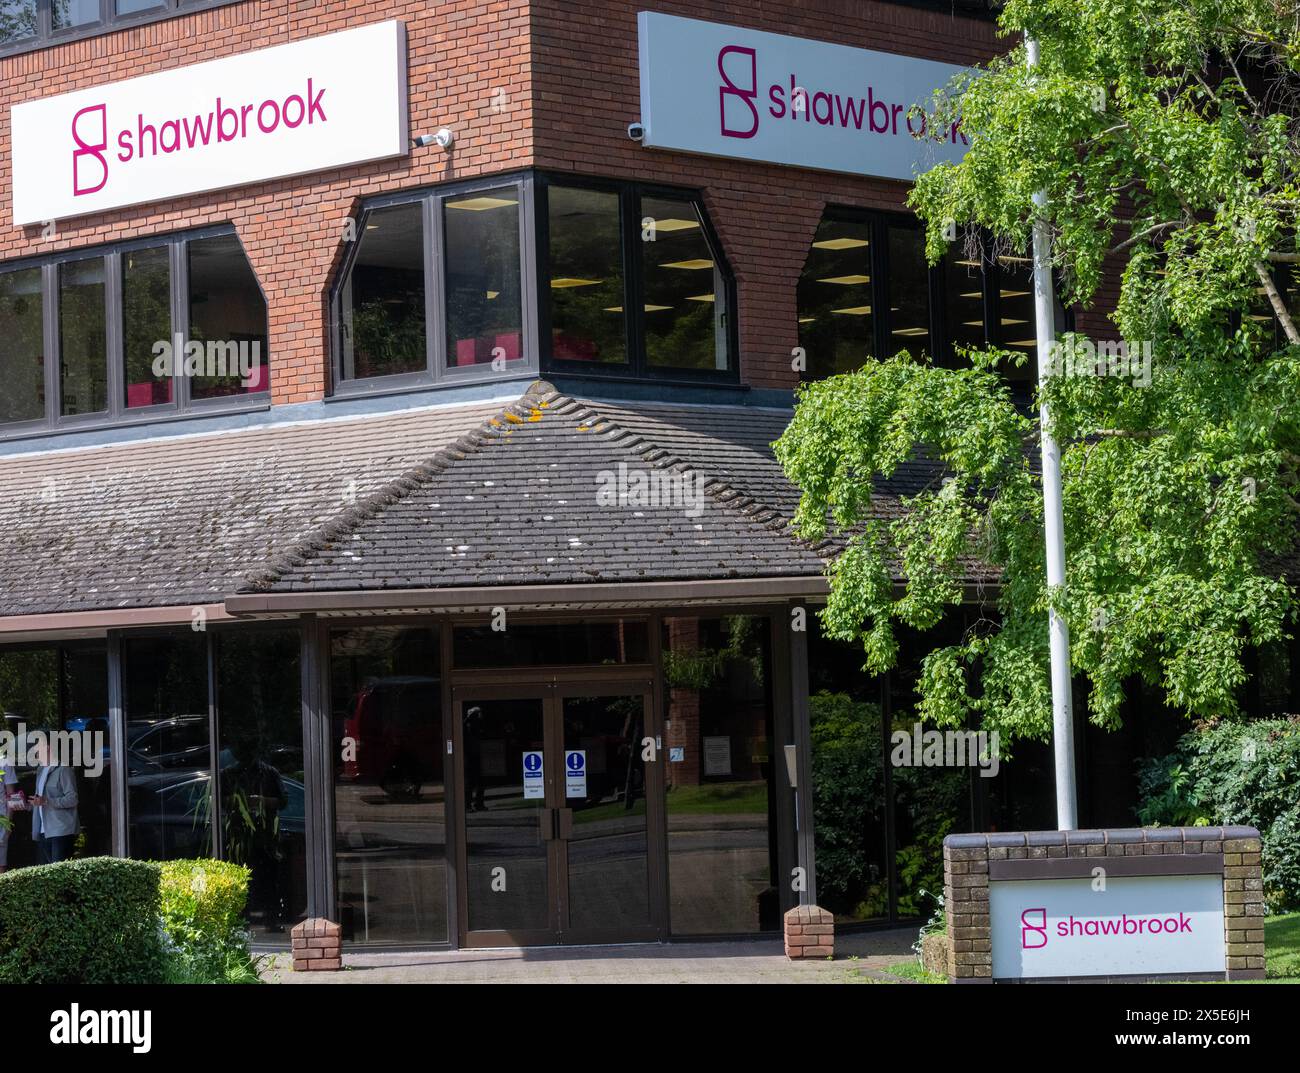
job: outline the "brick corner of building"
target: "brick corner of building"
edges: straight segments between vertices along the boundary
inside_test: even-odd
[[[834,957],[834,916],[830,911],[815,905],[801,905],[788,910],[783,917],[785,953],[788,959],[830,958]]]

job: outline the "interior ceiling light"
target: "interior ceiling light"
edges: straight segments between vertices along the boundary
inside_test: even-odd
[[[1008,264],[1031,264],[1031,258],[1022,256],[1001,255],[997,258],[1001,263]]]
[[[661,305],[647,304],[643,307],[645,312],[651,312],[667,310],[673,307],[670,305]],[[623,306],[604,307],[604,311],[619,313],[623,312]]]
[[[856,316],[869,315],[871,312],[871,305],[864,305],[860,306],[850,307],[836,309],[830,311],[835,314]]]
[[[841,250],[864,247],[869,245],[869,240],[856,238],[842,237],[817,241],[812,244],[814,248],[826,250]]]
[[[446,207],[470,211],[484,211],[518,204],[517,199],[512,199],[489,196],[475,197],[446,202]]]
[[[958,297],[969,299],[983,299],[983,294],[979,291],[974,292],[969,292],[961,293]],[[1004,296],[1008,292],[1003,292]]]
[[[1008,290],[1004,289],[999,291],[1002,298],[1027,296],[1030,292],[1026,290]]]
[[[699,226],[699,222],[692,220],[668,218],[654,221],[654,230],[658,232],[673,232],[691,229]]]
[[[1001,325],[1005,326],[1012,325],[1029,323],[1026,319],[1007,318],[1003,317],[1000,321]]]
[[[487,290],[485,294],[487,300],[492,300],[498,297],[500,292],[492,290]]]
[[[798,323],[802,324],[815,322],[816,318],[814,317],[805,317],[803,318],[798,318]]]
[[[687,300],[699,302],[707,302],[711,303],[715,301],[715,295],[711,293],[692,296],[687,296]]]
[[[850,274],[841,276],[822,278],[818,280],[818,282],[830,284],[845,285],[852,285],[865,284],[870,282],[870,276],[859,274]]]
[[[706,259],[697,258],[674,262],[661,264],[660,267],[677,269],[694,270],[710,269],[714,267],[714,261]]]
[[[912,337],[925,335],[929,334],[928,330],[920,327],[909,327],[911,328],[894,329],[892,333],[894,335]]]
[[[972,260],[957,260],[954,264],[976,268],[980,267],[980,262]]]
[[[597,280],[567,277],[559,277],[551,280],[550,285],[551,289],[562,289],[597,285],[604,282],[603,280]]]

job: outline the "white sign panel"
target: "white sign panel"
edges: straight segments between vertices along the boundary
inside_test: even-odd
[[[523,799],[543,799],[545,794],[544,779],[544,760],[542,751],[525,751],[522,755],[523,781]]]
[[[646,146],[906,180],[942,161],[959,161],[968,143],[959,127],[950,127],[937,139],[926,136],[924,118],[908,118],[911,106],[924,103],[964,68],[938,62],[650,12],[639,13],[641,119]]]
[[[990,881],[992,972],[994,979],[1073,976],[1214,973],[1225,971],[1222,879],[1216,875],[1115,877],[1107,878],[1104,891],[1094,890],[1091,878],[1021,881]]]
[[[15,105],[11,111],[14,224],[30,224],[405,154],[408,150],[405,34],[402,22],[388,21]]]
[[[566,798],[587,798],[587,777],[586,750],[567,750],[565,756]]]

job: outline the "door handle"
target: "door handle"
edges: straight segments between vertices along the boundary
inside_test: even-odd
[[[549,807],[543,807],[538,810],[541,838],[544,843],[556,839],[556,825],[555,814],[557,810]]]
[[[554,810],[557,815],[557,837],[562,840],[568,840],[572,838],[573,818],[573,809],[567,807]]]

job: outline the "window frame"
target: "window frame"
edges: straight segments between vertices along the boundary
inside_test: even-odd
[[[534,292],[538,306],[538,358],[543,371],[595,380],[642,381],[670,383],[735,385],[740,382],[736,278],[699,190],[656,183],[632,182],[552,172],[538,173],[536,216],[536,251],[538,275]],[[550,310],[550,278],[549,190],[552,185],[617,194],[619,201],[621,246],[619,252],[623,274],[626,363],[603,365],[554,358]],[[701,230],[715,260],[725,304],[723,333],[728,365],[725,370],[650,367],[646,354],[644,324],[644,277],[639,236],[643,200],[648,197],[688,201],[700,220]]]
[[[99,0],[99,18],[87,24],[56,30],[53,26],[53,0],[36,0],[36,32],[34,36],[0,43],[0,58],[39,50],[109,33],[236,3],[241,0],[161,0],[161,5],[142,11],[120,15],[115,12],[115,0]]]
[[[165,247],[169,248],[171,333],[189,338],[189,281],[187,247],[191,241],[233,235],[243,245],[233,224],[221,224],[179,232],[146,236],[118,243],[67,250],[1,264],[0,273],[36,268],[41,270],[43,362],[45,413],[42,419],[0,424],[0,442],[66,432],[115,428],[166,420],[268,408],[270,404],[270,308],[261,280],[254,275],[267,313],[267,388],[263,391],[193,400],[188,379],[179,369],[173,369],[171,401],[128,408],[125,397],[126,377],[124,349],[122,255],[138,249]],[[59,281],[60,265],[97,258],[104,262],[108,409],[89,414],[63,415],[60,367]]]
[[[537,330],[536,253],[531,237],[534,232],[533,207],[534,175],[516,171],[463,182],[385,195],[366,200],[349,219],[353,224],[353,237],[345,239],[342,257],[331,288],[329,305],[330,383],[327,399],[393,393],[457,384],[478,383],[538,373],[537,351],[534,338]],[[446,243],[443,223],[445,203],[472,193],[514,187],[518,194],[518,217],[520,252],[521,359],[507,363],[505,372],[495,371],[489,363],[452,368],[447,365],[446,314]],[[418,203],[422,210],[426,366],[423,370],[374,376],[345,378],[343,366],[345,348],[343,334],[347,320],[343,306],[347,285],[363,243],[366,219],[375,210]]]

